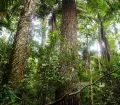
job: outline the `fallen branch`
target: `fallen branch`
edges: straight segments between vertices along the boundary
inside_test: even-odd
[[[65,95],[61,98],[52,103],[48,104],[45,105],[53,105],[58,103],[62,101],[62,99],[63,101],[66,96],[70,96],[75,95],[82,92],[83,90],[92,85],[94,85],[101,80],[106,76],[108,76],[118,71],[119,70],[120,70],[120,68],[115,70],[109,73],[102,76],[91,84],[87,85],[81,89],[75,92],[68,94]]]

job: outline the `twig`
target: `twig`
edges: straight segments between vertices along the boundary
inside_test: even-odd
[[[62,101],[65,97],[69,96],[69,94],[64,95],[62,98],[61,98],[52,103],[48,104],[45,105],[53,105],[58,103]]]

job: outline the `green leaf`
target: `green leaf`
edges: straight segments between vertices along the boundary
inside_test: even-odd
[[[120,77],[120,75],[119,75],[115,73],[114,73],[111,75],[115,78],[116,78]]]

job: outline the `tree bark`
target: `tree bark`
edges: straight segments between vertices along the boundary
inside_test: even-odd
[[[100,43],[102,55],[103,58],[109,61],[110,61],[110,50],[108,42],[106,37],[105,34],[103,23],[102,21],[100,24],[101,40]]]
[[[94,102],[93,97],[93,85],[90,85],[90,93],[91,105],[93,105]],[[93,84],[93,77],[91,67],[91,63],[90,65],[90,84]]]
[[[62,0],[62,31],[61,42],[61,46],[60,50],[61,50],[60,71],[60,75],[63,77],[67,77],[68,75],[68,78],[71,73],[72,75],[72,71],[73,71],[77,68],[76,63],[77,65],[77,55],[78,51],[77,53],[78,48],[77,41],[77,30],[76,26],[77,24],[76,9],[76,5],[75,0]],[[76,91],[75,87],[74,89],[73,80],[75,85],[75,82],[79,82],[78,79],[72,78],[69,82],[69,79],[67,82],[67,80],[62,84],[60,84],[60,85],[56,91],[56,97],[54,98],[58,99],[62,97],[66,94],[68,94],[74,91]],[[71,100],[67,100],[66,100],[65,104],[70,102],[66,102]],[[78,103],[80,102],[75,102]],[[64,105],[64,104],[60,104],[63,105]],[[80,104],[75,104],[78,105]],[[70,97],[68,98],[70,99]],[[71,105],[73,105],[72,103]]]
[[[45,45],[46,33],[46,20],[47,22],[46,17],[44,17],[42,21],[42,30],[41,41],[41,45],[44,49]]]
[[[27,51],[29,38],[30,30],[30,17],[33,11],[33,7],[34,3],[33,0],[23,0],[23,7],[20,14],[20,18],[18,23],[17,32],[14,38],[13,46],[12,51],[12,55],[10,56],[12,56],[10,60],[11,62],[11,70],[12,70],[11,74],[11,78],[13,87],[17,87],[21,81],[24,75],[24,72],[26,67]]]
[[[75,60],[73,61],[77,60],[75,59],[77,54],[78,45],[77,44],[77,36],[76,21],[77,21],[76,18],[76,7],[75,0],[63,0],[62,3],[62,12],[63,10],[62,19],[62,30],[61,45],[61,50],[60,48],[62,55],[63,53],[63,57],[68,56],[69,56],[73,55],[75,58],[71,60]],[[62,61],[64,63],[61,63],[61,73],[63,74],[69,70],[69,67],[67,67],[71,65],[71,61],[69,59],[68,63],[66,59],[68,58],[63,58]]]
[[[53,11],[52,16],[52,32],[56,30],[56,15]]]

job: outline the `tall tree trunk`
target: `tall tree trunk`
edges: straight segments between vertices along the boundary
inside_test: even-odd
[[[52,31],[55,31],[56,29],[56,15],[53,11],[52,16]]]
[[[93,85],[90,85],[90,93],[91,105],[93,105]],[[92,70],[91,65],[90,63],[90,84],[94,83],[92,81],[93,78],[92,72],[91,68]]]
[[[11,66],[12,70],[11,77],[13,85],[13,87],[19,86],[18,85],[21,81],[24,75],[23,75],[25,70],[26,64],[27,54],[27,50],[29,37],[30,31],[29,33],[30,29],[30,17],[33,11],[32,9],[34,4],[33,0],[23,0],[23,7],[20,14],[20,18],[18,23],[17,32],[14,38],[14,40],[12,52],[12,58],[10,59],[11,61]]]
[[[77,32],[76,25],[77,21],[76,14],[76,5],[75,0],[62,0],[62,32],[61,45],[61,49],[60,47],[62,57],[61,58],[61,62],[60,75],[63,77],[67,77],[67,75],[69,79],[69,75],[73,73],[71,72],[75,70],[77,66],[76,67],[77,61],[77,52],[78,48],[77,41]],[[70,93],[74,91],[76,91],[74,87],[73,82],[74,80],[74,85],[76,81],[77,83],[78,81],[78,80],[74,78],[72,78],[72,80],[68,81],[66,80],[63,84],[62,83],[56,91],[56,99],[58,99],[65,95],[65,94]],[[68,101],[70,100],[65,100]],[[63,105],[65,104],[60,104]],[[79,102],[75,102],[77,103]],[[73,105],[72,103],[71,105]],[[75,104],[77,105],[79,104]]]
[[[45,16],[42,21],[42,30],[41,41],[41,45],[44,49],[45,45],[46,33],[46,25],[47,21],[46,23],[47,20]]]
[[[109,45],[107,39],[105,35],[105,30],[104,29],[103,22],[101,22],[100,25],[100,30],[101,38],[100,43],[102,55],[103,58],[109,61],[110,61],[110,50]]]
[[[63,13],[62,18],[62,31],[61,46],[61,53],[62,53],[64,57],[70,56],[74,56],[74,60],[73,58],[72,60],[76,61],[77,52],[78,48],[77,41],[77,33],[76,24],[77,20],[76,15],[76,7],[75,0],[63,0],[62,3],[62,9]],[[61,73],[63,74],[67,72],[69,72],[67,71],[71,68],[68,67],[73,67],[72,63],[71,65],[71,60],[68,61],[68,63],[66,59],[68,58],[64,58],[62,59],[61,68]]]
[[[88,38],[88,34],[86,34],[86,40],[87,38],[86,42],[87,41],[86,47],[83,51],[82,53],[83,57],[83,66],[85,70],[85,72],[87,75],[90,68],[90,54],[88,50],[89,45],[88,47],[89,42]],[[87,33],[87,28],[86,31]]]

